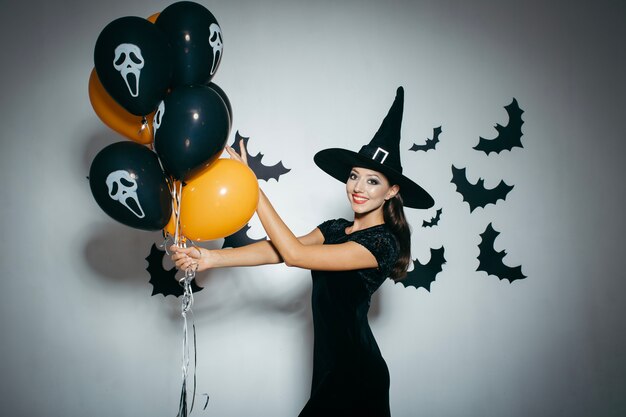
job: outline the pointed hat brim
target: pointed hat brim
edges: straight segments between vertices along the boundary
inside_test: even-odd
[[[400,193],[405,206],[410,208],[427,209],[434,205],[434,201],[430,194],[419,185],[398,171],[388,166],[382,164],[368,156],[348,150],[339,148],[330,148],[318,152],[314,157],[314,161],[317,166],[332,177],[344,183],[347,182],[350,172],[355,167],[360,167],[374,170],[383,173],[392,185],[397,184],[400,188]]]

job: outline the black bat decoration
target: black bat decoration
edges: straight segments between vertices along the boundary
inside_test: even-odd
[[[251,228],[247,223],[242,229],[231,235],[226,237],[223,243],[222,248],[228,248],[226,247],[235,248],[245,246],[249,244],[265,240],[267,239],[266,237],[259,239],[252,239],[247,235],[247,231]]]
[[[442,210],[441,208],[436,211],[436,215],[429,221],[431,222],[423,221],[422,226],[423,227],[432,227],[438,224],[441,218]]]
[[[165,297],[169,295],[173,295],[176,297],[183,295],[184,291],[183,287],[176,281],[175,276],[177,272],[177,268],[173,268],[167,271],[163,266],[163,259],[166,253],[165,251],[158,249],[156,245],[153,244],[149,255],[145,258],[149,265],[146,268],[150,275],[150,282],[153,286],[153,290],[151,295],[161,294]],[[192,280],[191,285],[193,292],[197,292],[203,289]]]
[[[471,213],[477,207],[484,207],[488,204],[495,204],[500,199],[505,200],[508,193],[515,187],[507,185],[503,180],[493,189],[486,189],[484,185],[484,179],[479,178],[476,184],[471,184],[466,177],[466,168],[459,169],[452,165],[452,183],[456,185],[457,191],[463,196],[463,200],[469,203]]]
[[[517,101],[514,97],[510,105],[504,107],[509,117],[509,123],[505,126],[498,124],[495,127],[498,133],[497,137],[493,139],[486,139],[480,136],[479,143],[473,149],[480,151],[484,151],[487,155],[491,152],[499,153],[504,150],[510,150],[514,147],[524,148],[521,142],[522,133],[521,129],[524,122],[520,116],[525,112],[519,106]]]
[[[442,267],[446,262],[444,255],[444,246],[438,249],[430,249],[431,257],[427,264],[421,264],[418,259],[413,260],[414,268],[412,271],[407,272],[407,276],[399,282],[406,288],[410,286],[417,288],[422,287],[430,292],[430,286],[435,280],[438,273],[442,271]]]
[[[425,144],[421,145],[413,144],[409,150],[417,152],[418,151],[423,151],[434,150],[436,147],[436,145],[439,141],[439,137],[442,131],[441,126],[440,126],[433,129],[433,139],[428,139],[427,137]]]
[[[257,155],[252,155],[248,154],[248,164],[259,180],[260,179],[267,181],[270,179],[274,179],[278,181],[280,176],[289,172],[291,170],[284,167],[282,160],[273,166],[263,165],[262,160],[265,155],[259,152]],[[241,136],[237,130],[235,137],[235,142],[230,146],[240,154],[240,140],[243,140],[245,148],[248,149],[247,144],[250,138]]]
[[[500,233],[493,228],[490,222],[485,231],[480,235],[482,239],[481,243],[478,245],[479,249],[479,257],[478,255],[479,265],[476,271],[483,271],[490,275],[496,275],[500,280],[507,279],[511,284],[514,280],[526,278],[526,276],[522,274],[521,265],[512,268],[503,263],[503,259],[506,254],[506,251],[497,252],[494,247],[494,242],[496,238]]]

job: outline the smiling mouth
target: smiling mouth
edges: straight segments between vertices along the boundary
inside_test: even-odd
[[[353,194],[352,197],[353,202],[357,204],[364,204],[369,199],[359,196]]]

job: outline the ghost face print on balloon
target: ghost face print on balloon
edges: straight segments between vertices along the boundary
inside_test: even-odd
[[[144,218],[145,214],[141,206],[137,192],[138,185],[134,175],[124,170],[117,170],[109,174],[106,179],[106,183],[109,195],[112,199],[119,202],[139,218]]]
[[[134,97],[139,97],[139,83],[141,71],[145,62],[141,52],[141,49],[136,45],[128,43],[121,43],[115,50],[115,55],[113,61],[113,65],[124,80],[131,96]]]
[[[222,34],[221,29],[218,24],[214,23],[209,26],[210,34],[209,43],[212,49],[213,53],[213,58],[210,73],[211,77],[214,74],[218,67],[221,60],[223,45]]]
[[[161,101],[154,116],[153,121],[153,133],[155,137],[157,135],[156,134],[161,125],[165,112],[165,102]]]

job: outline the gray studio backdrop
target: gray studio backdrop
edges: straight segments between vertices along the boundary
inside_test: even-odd
[[[234,109],[233,131],[250,138],[250,152],[264,152],[267,165],[282,161],[292,171],[276,180],[260,183],[294,233],[305,234],[326,218],[350,216],[342,185],[315,168],[311,156],[320,149],[337,146],[356,150],[373,136],[401,84],[406,92],[402,145],[404,171],[433,194],[437,205],[429,211],[406,210],[413,227],[413,256],[426,264],[432,248],[444,247],[447,262],[429,291],[385,283],[373,301],[370,320],[391,372],[391,403],[393,416],[625,416],[626,356],[623,249],[624,151],[626,10],[623,2],[421,1],[209,1],[201,2],[215,14],[224,31],[224,58],[214,81],[228,93]],[[87,85],[96,37],[108,22],[125,15],[149,16],[170,4],[162,1],[2,1],[0,8],[2,65],[1,137],[2,221],[0,299],[0,414],[15,416],[173,416],[176,412],[181,379],[182,322],[177,298],[153,296],[144,258],[161,235],[130,229],[107,217],[94,202],[86,178],[92,158],[107,144],[124,139],[100,122],[88,100]],[[206,288],[196,296],[194,308],[198,337],[198,390],[196,416],[296,416],[308,397],[311,369],[310,273],[281,266],[219,270],[205,274]],[[495,125],[508,123],[505,107],[515,98],[523,110],[523,147],[488,155],[472,150],[480,137],[495,138]],[[504,264],[521,267],[526,279],[511,283],[477,270],[480,236],[490,222],[499,233],[494,248],[507,251]],[[502,180],[515,186],[506,199],[472,211],[452,183],[451,165],[467,169],[468,180],[493,188]],[[423,144],[440,125],[443,130],[436,151],[408,152],[413,143]],[[434,218],[437,208],[444,208],[438,227],[422,228],[422,221]],[[254,217],[249,235],[258,239],[265,234]]]

